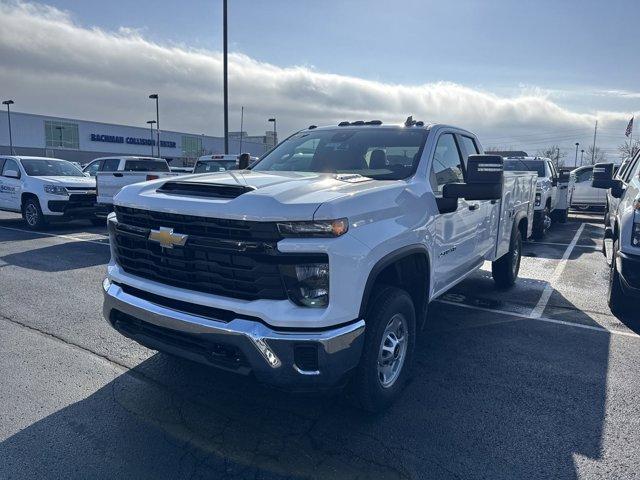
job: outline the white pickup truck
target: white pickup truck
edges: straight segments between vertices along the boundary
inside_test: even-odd
[[[604,254],[611,258],[608,297],[608,303],[613,313],[619,316],[634,315],[638,318],[638,303],[640,299],[640,151],[627,163],[618,175],[614,175],[614,167],[613,163],[603,164],[596,164],[593,168],[593,187],[608,190],[608,195],[616,201],[609,204],[606,219],[607,223],[605,229]],[[607,245],[610,249],[610,255],[607,255]]]
[[[476,135],[459,128],[443,125],[428,125],[408,119],[404,125],[382,125],[380,121],[343,123],[338,126],[305,129],[288,138],[249,169],[180,177],[125,187],[115,198],[115,211],[107,218],[112,254],[104,284],[104,316],[116,330],[146,346],[239,373],[252,373],[259,381],[299,389],[329,388],[351,380],[362,408],[373,411],[384,408],[399,394],[411,365],[416,336],[427,318],[428,304],[490,260],[495,283],[504,289],[516,281],[520,264],[522,240],[531,234],[536,175],[528,172],[504,174],[501,156],[484,155]]]
[[[538,175],[535,203],[535,213],[533,227],[533,236],[537,239],[542,239],[554,220],[564,223],[567,221],[569,205],[570,174],[561,175],[557,170],[551,159],[542,157],[506,157],[504,163],[505,171],[529,171],[534,172]]]
[[[99,214],[105,215],[112,210],[113,198],[124,186],[168,176],[174,176],[179,174],[171,172],[168,162],[162,158],[127,156],[109,157],[97,158],[85,166],[83,170],[88,175],[96,177],[97,197],[97,209]]]
[[[50,221],[59,220],[88,219],[95,223],[97,222],[94,213],[96,199],[95,180],[84,175],[80,169],[70,162],[60,159],[41,157],[19,156],[0,156],[0,210],[21,213],[26,227],[35,230],[44,228]]]

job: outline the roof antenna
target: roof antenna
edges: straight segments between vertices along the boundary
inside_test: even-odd
[[[407,127],[412,126],[416,123],[413,119],[412,115],[409,115],[406,120],[404,125]]]

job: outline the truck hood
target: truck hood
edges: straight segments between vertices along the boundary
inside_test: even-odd
[[[345,174],[294,172],[266,172],[245,170],[183,176],[126,186],[114,197],[114,204],[124,206],[149,210],[223,218],[269,221],[288,220],[310,220],[314,218],[314,213],[324,203],[366,192],[385,188],[397,181],[380,181],[357,175]],[[167,182],[177,182],[190,186],[205,185],[217,185],[247,187],[246,191],[234,198],[206,197],[195,194],[184,194],[164,193],[158,190]]]
[[[66,187],[84,187],[94,189],[96,186],[96,182],[95,178],[91,177],[84,177],[62,176],[35,176],[30,178],[38,180],[43,183],[63,186]]]

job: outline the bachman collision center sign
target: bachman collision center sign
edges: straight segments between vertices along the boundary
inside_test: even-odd
[[[127,137],[110,135],[97,134],[91,133],[91,141],[99,142],[114,143],[124,143],[134,145],[139,145],[156,146],[156,141],[151,139],[131,137]],[[160,147],[172,148],[176,148],[176,142],[170,141],[166,141],[160,140]]]

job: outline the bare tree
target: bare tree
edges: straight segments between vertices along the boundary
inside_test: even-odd
[[[546,148],[537,151],[536,156],[544,157],[549,158],[553,161],[557,168],[563,167],[565,163],[563,158],[566,157],[566,152],[561,152],[559,145],[553,145]]]
[[[585,151],[584,158],[584,162],[586,165],[598,163],[602,163],[607,161],[606,153],[596,146],[594,151],[593,146],[589,146]]]
[[[618,146],[618,150],[621,158],[621,163],[632,157],[640,150],[640,140],[634,140],[632,145],[631,140],[626,140],[624,143]]]

